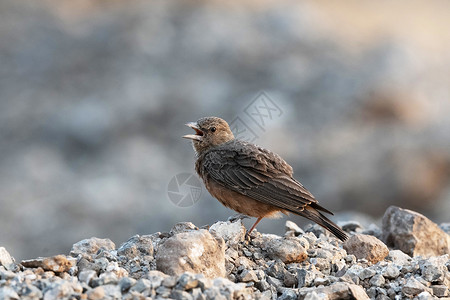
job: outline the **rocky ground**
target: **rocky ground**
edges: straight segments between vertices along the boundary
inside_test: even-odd
[[[198,206],[176,208],[167,196],[169,182],[180,173],[194,173],[194,155],[190,141],[180,138],[192,131],[183,124],[216,114],[230,122],[238,118],[242,127],[233,129],[237,137],[244,128],[255,143],[279,154],[293,167],[296,177],[329,210],[343,214],[363,213],[378,219],[389,205],[404,206],[424,214],[438,222],[449,222],[450,200],[450,33],[450,1],[404,1],[250,0],[213,1],[143,0],[0,0],[0,226],[0,243],[18,260],[67,252],[74,242],[92,236],[107,237],[114,241],[125,241],[134,234],[169,230],[176,223],[188,220],[199,226],[226,219],[231,212],[226,210],[204,190],[198,204],[208,214],[198,214]],[[259,223],[259,231],[283,235],[283,220]],[[274,102],[266,109],[256,101],[262,90]],[[257,107],[262,119],[254,118]]]
[[[381,229],[375,225],[364,228],[354,221],[339,224],[352,236],[344,244],[318,226],[308,226],[304,231],[291,221],[286,221],[286,231],[284,236],[253,232],[250,241],[244,241],[245,230],[241,220],[218,222],[207,228],[198,228],[190,222],[176,224],[170,232],[132,237],[118,248],[110,239],[89,238],[74,244],[69,254],[21,261],[17,264],[4,247],[0,247],[0,299],[142,299],[161,298],[184,299],[395,299],[432,299],[449,297],[450,277],[450,224],[437,225],[418,213],[391,206],[384,215]]]

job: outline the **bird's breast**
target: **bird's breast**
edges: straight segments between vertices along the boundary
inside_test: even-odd
[[[247,215],[253,217],[279,217],[282,215],[278,212],[285,212],[281,209],[271,205],[266,204],[239,193],[228,188],[216,182],[212,179],[207,176],[204,180],[206,188],[210,193],[214,197],[220,201],[223,205],[239,213]]]

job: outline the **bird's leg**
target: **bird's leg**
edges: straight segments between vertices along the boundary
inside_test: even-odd
[[[234,221],[241,220],[246,218],[250,218],[250,217],[244,214],[243,214],[237,213],[239,214],[236,214],[232,216],[231,216],[226,220],[230,222],[236,222]]]
[[[245,240],[250,239],[250,233],[254,230],[257,225],[263,218],[264,217],[259,217],[254,224],[247,232],[245,236]]]

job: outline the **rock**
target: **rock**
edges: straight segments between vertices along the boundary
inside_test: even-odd
[[[179,233],[192,231],[193,230],[198,230],[198,227],[196,226],[191,222],[182,222],[175,224],[170,231],[169,234],[172,236]]]
[[[43,296],[43,294],[41,290],[39,290],[39,288],[31,284],[29,284],[22,290],[21,297],[22,295],[22,299],[41,299]],[[4,299],[1,296],[0,294],[0,299]]]
[[[202,229],[197,231],[192,231],[179,233],[167,239],[158,249],[156,255],[156,265],[158,270],[170,275],[179,275],[185,272],[200,273],[209,278],[221,277],[225,276],[225,247],[223,239],[214,237],[206,230]]]
[[[377,237],[377,238],[381,239],[382,235],[382,230],[375,224],[371,223],[368,227],[361,232],[363,234],[365,234]]]
[[[132,258],[136,256],[144,256],[148,255],[152,256],[154,251],[151,236],[143,236],[135,235],[117,249],[117,254],[120,255],[127,256],[128,258]]]
[[[422,276],[426,281],[434,283],[441,283],[445,280],[445,275],[449,272],[445,264],[449,259],[449,254],[437,257],[431,257],[427,260],[424,260],[420,265],[421,272]]]
[[[317,276],[320,276],[320,272],[312,265],[307,269],[297,269],[298,285],[299,288],[312,286]]]
[[[97,300],[104,299],[105,297],[105,291],[103,287],[101,286],[99,286],[95,288],[91,290],[90,290],[86,293],[87,295],[87,299],[90,300]]]
[[[369,283],[371,286],[380,287],[384,285],[385,283],[385,279],[382,275],[378,274],[377,274],[370,279]]]
[[[94,259],[93,263],[89,264],[87,268],[91,268],[95,270],[99,273],[105,272],[108,267],[109,263],[108,259],[104,257],[96,259]],[[84,269],[80,266],[80,262],[78,265],[80,269]],[[80,261],[81,263],[81,260]]]
[[[314,291],[310,291],[312,292],[308,292],[304,297],[303,300],[327,300],[329,299],[327,295],[328,294],[322,293],[317,293]]]
[[[411,256],[424,256],[426,257],[444,255],[450,253],[450,236],[447,234],[437,225],[424,216],[416,212],[392,206],[386,210],[382,220],[383,234],[383,239],[387,245],[394,247],[401,250]]]
[[[132,278],[128,277],[124,277],[119,280],[118,284],[122,293],[124,293],[126,292],[132,287],[136,284],[136,280]]]
[[[0,266],[0,281],[1,279],[6,280],[13,279],[16,275],[17,274],[13,272],[5,269],[3,266]]]
[[[258,278],[254,270],[243,270],[239,276],[240,280],[240,281],[245,282],[257,282],[258,280]]]
[[[376,300],[390,300],[391,298],[383,294],[378,294],[378,297],[377,295]]]
[[[210,233],[219,237],[223,238],[226,243],[235,244],[244,240],[244,238],[246,231],[245,227],[243,225],[241,220],[238,220],[234,222],[226,221],[228,222],[217,222],[212,225],[209,229]]]
[[[370,300],[363,288],[359,286],[342,282],[338,282],[329,286],[316,288],[299,289],[299,299],[306,299],[307,296],[309,300],[310,299],[326,299],[332,300],[345,299],[368,300]],[[322,294],[327,296],[327,299],[323,296],[319,298],[313,298],[312,292],[315,292],[317,295]]]
[[[172,290],[172,289],[169,288],[164,286],[160,286],[156,288],[155,291],[158,296],[163,298],[167,298],[169,297]],[[151,293],[146,291],[146,292],[143,293],[146,294]]]
[[[59,281],[51,284],[45,291],[43,299],[46,300],[56,300],[60,299],[69,298],[70,295],[74,293],[74,291],[73,287],[71,283],[66,281]]]
[[[112,272],[105,272],[101,274],[100,274],[99,278],[93,280],[97,281],[96,282],[95,286],[105,285],[110,284],[117,284],[118,280],[118,278],[116,274]]]
[[[101,249],[110,250],[114,250],[115,248],[115,244],[109,239],[102,239],[94,237],[93,237],[89,239],[85,239],[76,243],[72,246],[70,253],[71,256],[76,256],[80,254],[84,254],[91,255],[95,254]]]
[[[274,277],[281,280],[283,279],[285,271],[285,264],[280,260],[276,260],[271,263],[267,264],[269,265],[267,269],[266,270],[267,275]]]
[[[349,294],[351,299],[360,300],[368,300],[369,298],[364,290],[361,286],[351,284],[348,286],[349,292]]]
[[[199,283],[198,279],[193,275],[195,274],[185,273],[181,275],[178,280],[177,287],[182,289],[185,290],[190,290],[194,288],[198,287]]]
[[[175,286],[177,282],[177,278],[174,276],[170,276],[165,278],[164,279],[161,284],[166,287],[171,288]]]
[[[290,289],[285,289],[280,297],[277,298],[277,300],[297,300],[298,296],[296,292],[294,290]]]
[[[122,297],[121,291],[119,286],[111,284],[107,284],[102,286],[104,290],[106,298],[107,299],[121,299]]]
[[[241,267],[241,269],[250,269],[254,267],[255,263],[253,261],[246,257],[245,257],[242,256],[237,259],[236,258],[235,264],[237,267]]]
[[[349,276],[352,282],[356,284],[359,284],[360,280],[360,273],[364,278],[365,276],[363,272],[364,268],[360,265],[356,264],[352,264],[350,268],[348,268],[344,276]]]
[[[288,287],[293,288],[296,286],[297,286],[298,280],[297,275],[295,270],[294,273],[292,273],[287,271],[284,273],[284,277],[283,280],[284,286]]]
[[[448,234],[450,234],[450,223],[441,223],[439,226],[442,230]]]
[[[319,258],[323,258],[327,260],[328,261],[332,260],[334,257],[334,252],[332,251],[321,248],[318,248],[316,252],[316,257]]]
[[[303,261],[307,258],[307,254],[306,250],[298,239],[299,238],[292,237],[288,238],[280,238],[272,239],[270,242],[263,245],[263,249],[267,252],[270,258],[275,259],[279,259],[285,263],[298,263]]]
[[[314,233],[310,232],[306,232],[306,233],[302,235],[302,238],[306,239],[309,245],[312,246],[316,243],[317,239],[316,235]]]
[[[146,280],[147,278],[150,285],[150,287],[154,289],[155,288],[161,285],[163,280],[169,276],[160,271],[156,270],[150,270],[146,275]]]
[[[281,290],[279,289],[283,287],[283,282],[280,280],[274,277],[270,276],[266,276],[266,280],[268,284],[272,286],[275,290]]]
[[[330,279],[328,277],[324,278],[317,277],[314,281],[314,286],[328,286],[330,283]]]
[[[225,278],[217,278],[213,280],[213,286],[207,290],[215,290],[217,287],[221,293],[221,295],[227,297],[225,298],[239,299],[239,296],[244,296],[246,293],[246,284],[244,283],[234,283],[229,280]],[[245,297],[240,297],[243,298]]]
[[[323,234],[324,235],[329,235],[329,232],[322,227],[317,224],[310,223],[305,226],[305,232],[308,233],[313,233],[315,237],[319,237]]]
[[[316,258],[312,258],[310,259],[310,263],[314,265],[316,268],[324,274],[329,275],[331,271],[331,261],[327,259],[323,258],[318,258],[318,257]]]
[[[401,271],[402,274],[413,273],[415,273],[420,268],[418,262],[414,261],[411,262],[411,263],[403,265],[400,271]]]
[[[415,296],[424,291],[427,289],[425,286],[416,279],[413,277],[411,277],[406,283],[403,287],[402,290],[403,293],[409,296]]]
[[[339,277],[345,274],[345,273],[347,269],[346,263],[345,263],[344,259],[340,259],[340,260],[335,261],[332,266],[333,271],[335,272],[334,276]]]
[[[449,288],[445,285],[432,285],[431,287],[434,295],[438,297],[445,297],[449,295]]]
[[[366,288],[367,296],[368,296],[372,299],[375,299],[377,295],[377,288],[373,286],[371,287],[367,289]]]
[[[433,300],[434,298],[429,292],[425,291],[423,292],[421,292],[417,297],[418,300]]]
[[[93,270],[84,270],[78,273],[78,278],[80,282],[83,282],[89,285],[90,285],[91,280],[92,280],[97,278],[97,272]]]
[[[306,248],[304,249],[309,250],[310,246],[310,245],[307,239],[306,239],[302,236],[303,237],[298,237],[297,240],[299,241],[303,248]]]
[[[227,300],[227,297],[223,295],[221,295],[220,290],[218,287],[212,287],[208,289],[204,292],[204,294],[205,298],[209,300],[209,299],[226,300]]]
[[[210,288],[213,284],[213,281],[211,279],[200,276],[198,277],[197,277],[199,285],[199,286],[201,289],[203,291]]]
[[[16,268],[14,260],[7,251],[4,247],[0,247],[0,266],[4,266],[6,270],[13,270]]]
[[[250,251],[244,248],[242,251],[243,251],[244,255],[248,257],[252,257],[253,255],[254,254]]]
[[[37,268],[41,267],[43,270],[57,272],[68,272],[76,263],[76,259],[72,257],[68,257],[64,255],[55,255],[57,256],[43,258],[39,258],[27,260],[23,260],[21,263],[24,267],[31,268]]]
[[[151,288],[155,288],[159,286],[159,284],[152,285],[152,283],[150,280],[143,278],[142,278],[138,280],[133,287],[131,287],[130,291],[140,293],[142,294],[146,292],[149,292]],[[159,282],[162,282],[162,278],[161,281]]]
[[[368,262],[374,264],[382,260],[389,254],[389,250],[385,244],[376,238],[368,235],[356,234],[343,243],[343,247],[347,252],[349,254],[353,254],[359,259],[367,259]]]
[[[359,271],[358,277],[362,280],[364,280],[370,278],[376,274],[376,271],[372,269],[368,268],[364,268],[366,269],[362,269],[360,273]]]
[[[198,300],[206,300],[206,298],[203,294],[201,289],[200,288],[196,288],[194,289],[193,289],[191,293],[193,298],[193,299]]]
[[[174,290],[169,294],[170,298],[177,300],[189,300],[193,299],[193,296],[187,292],[185,291],[178,290]]]
[[[426,299],[433,297],[447,297],[450,278],[450,262],[448,254],[435,257],[410,257],[398,249],[390,251],[385,259],[373,264],[373,252],[377,252],[380,241],[371,239],[363,235],[352,236],[350,245],[345,244],[348,254],[333,237],[321,234],[318,240],[313,233],[304,234],[301,238],[292,235],[281,237],[270,234],[256,233],[249,244],[233,237],[242,233],[239,227],[227,222],[218,222],[208,230],[184,229],[192,226],[178,226],[179,232],[171,236],[167,233],[132,237],[117,250],[107,250],[101,247],[93,256],[81,251],[77,258],[60,256],[23,261],[23,267],[8,271],[4,266],[0,266],[0,299],[22,299],[26,300],[43,299],[126,299],[163,298],[204,300],[211,299],[268,299],[314,299],[370,299],[382,300],[407,298]],[[308,259],[299,263],[288,257],[302,244],[308,243]],[[357,259],[351,249],[358,248],[370,256]],[[77,261],[77,265],[70,267]]]
[[[287,220],[285,224],[285,231],[287,232],[291,231],[292,232],[297,236],[305,233],[303,229],[302,229],[295,223],[291,221]]]
[[[382,272],[382,275],[386,278],[390,279],[394,279],[398,277],[400,273],[399,267],[398,269],[394,264],[390,263],[391,264],[388,264]]]
[[[338,224],[341,228],[343,230],[347,232],[357,232],[362,230],[362,226],[361,226],[360,222],[352,220],[350,221],[344,221],[338,222]]]
[[[405,265],[409,263],[410,260],[411,262],[411,257],[400,250],[390,250],[387,260],[389,260],[398,265]]]
[[[119,266],[118,262],[113,261],[108,264],[105,270],[107,271],[105,272],[111,272],[115,274],[118,278],[124,277],[129,275],[126,269],[123,268]],[[147,258],[147,257],[148,256],[144,257]]]
[[[20,299],[20,298],[16,291],[14,291],[14,289],[8,286],[2,286],[4,287],[0,287],[0,299],[5,300],[16,300]]]
[[[271,286],[267,281],[268,280],[264,279],[262,280],[261,280],[255,284],[255,287],[259,289],[260,291],[265,292],[263,291],[267,291],[269,290],[270,292]]]

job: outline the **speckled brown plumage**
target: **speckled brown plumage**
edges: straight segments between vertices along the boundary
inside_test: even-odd
[[[258,219],[248,233],[250,233],[260,220],[265,217],[274,217],[282,213],[291,212],[309,219],[324,227],[344,242],[348,236],[335,224],[320,212],[332,213],[319,205],[313,195],[299,182],[293,176],[292,167],[288,164],[277,154],[253,144],[235,139],[226,121],[216,117],[207,117],[187,125],[196,131],[196,135],[186,135],[185,138],[192,139],[197,158],[195,165],[196,172],[203,180],[208,191],[224,205],[238,212]]]

